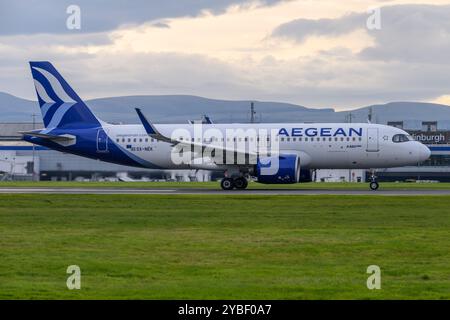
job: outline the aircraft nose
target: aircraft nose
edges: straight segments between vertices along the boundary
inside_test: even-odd
[[[431,156],[431,152],[429,148],[421,143],[420,144],[420,148],[418,154],[419,162],[422,162],[427,160]]]

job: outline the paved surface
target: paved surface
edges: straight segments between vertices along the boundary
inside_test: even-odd
[[[406,195],[412,196],[423,195],[450,195],[450,190],[416,190],[412,189],[404,190],[383,190],[382,187],[377,191],[365,190],[341,190],[331,189],[327,190],[321,189],[266,189],[235,190],[231,191],[225,191],[218,189],[184,188],[180,189],[176,188],[167,189],[151,188],[64,188],[42,187],[34,188],[0,188],[0,193],[16,194],[35,193],[68,194],[165,194],[169,195],[190,194],[225,195],[385,195],[389,196]]]

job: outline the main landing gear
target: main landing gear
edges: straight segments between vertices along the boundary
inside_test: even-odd
[[[376,177],[373,171],[372,171],[370,179],[370,183],[369,185],[370,189],[374,191],[378,189],[379,188],[379,184],[376,179]]]
[[[221,188],[224,190],[231,190],[235,188],[241,190],[246,189],[248,185],[248,182],[246,178],[245,177],[229,178],[226,177],[221,180]]]

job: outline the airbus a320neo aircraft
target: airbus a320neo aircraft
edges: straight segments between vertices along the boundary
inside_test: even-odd
[[[237,189],[245,189],[249,178],[256,178],[257,182],[269,184],[299,183],[300,169],[335,169],[379,168],[396,167],[416,164],[429,158],[430,150],[420,142],[416,142],[405,131],[389,126],[366,123],[319,123],[307,124],[303,123],[231,124],[161,124],[155,125],[146,119],[140,109],[135,109],[142,124],[130,125],[120,125],[110,124],[98,119],[52,65],[48,62],[30,62],[31,70],[35,86],[45,128],[22,133],[24,140],[48,148],[85,157],[123,165],[155,169],[205,169],[223,172],[224,176],[221,182],[221,187],[226,190]],[[370,185],[372,189],[378,189],[378,184],[373,176]]]

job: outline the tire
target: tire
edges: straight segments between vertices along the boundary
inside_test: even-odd
[[[221,183],[221,188],[224,190],[233,190],[234,186],[235,187],[233,179],[229,178],[224,178],[223,180],[222,178],[220,185]]]
[[[378,189],[379,187],[379,186],[378,182],[374,181],[369,184],[370,189],[374,191]]]
[[[241,189],[239,190],[246,189],[248,185],[248,183],[247,179],[243,177],[239,177],[234,180],[234,185],[236,189]]]

